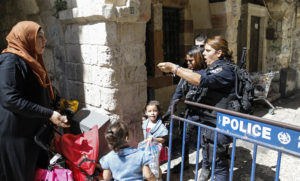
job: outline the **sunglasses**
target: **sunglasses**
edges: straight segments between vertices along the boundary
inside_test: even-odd
[[[186,62],[192,63],[194,59],[186,59]]]

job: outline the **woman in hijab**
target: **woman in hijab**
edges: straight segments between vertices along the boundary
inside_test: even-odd
[[[12,29],[6,38],[8,44],[7,48],[3,50],[0,56],[0,181],[32,181],[33,179],[37,163],[41,150],[34,142],[34,136],[44,124],[50,121],[58,126],[64,127],[68,127],[67,118],[59,113],[50,109],[50,102],[54,99],[54,95],[50,80],[46,71],[42,55],[45,48],[46,41],[43,30],[37,23],[30,21],[23,21],[16,24]]]

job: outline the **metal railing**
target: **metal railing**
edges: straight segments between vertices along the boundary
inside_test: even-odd
[[[218,111],[217,120],[217,127],[212,127],[174,115],[173,108],[180,100],[176,100],[173,104],[171,112],[171,117],[169,135],[169,154],[167,172],[167,180],[170,181],[170,174],[173,129],[173,125],[174,119],[184,122],[183,128],[182,147],[182,155],[184,155],[185,149],[186,124],[192,124],[198,127],[197,146],[197,150],[195,174],[195,180],[197,181],[198,173],[199,154],[200,146],[201,127],[215,131],[214,132],[214,141],[213,156],[211,170],[211,181],[213,181],[215,167],[217,140],[218,133],[233,137],[231,156],[230,165],[229,180],[233,181],[233,171],[236,146],[236,140],[239,139],[253,143],[252,167],[251,170],[251,181],[254,181],[255,175],[257,148],[258,145],[274,150],[278,151],[275,181],[279,181],[280,166],[282,153],[290,154],[296,157],[300,157],[300,127],[298,126],[267,119],[255,116],[227,110],[203,104],[188,101],[184,101],[185,104],[201,108]],[[181,164],[180,177],[180,181],[183,181],[183,170],[184,164]],[[182,156],[181,163],[184,163],[184,156]]]

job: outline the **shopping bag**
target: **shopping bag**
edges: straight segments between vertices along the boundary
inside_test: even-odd
[[[155,176],[157,178],[159,178],[159,157],[160,151],[162,147],[161,143],[154,142],[150,140],[145,141],[141,142],[138,145],[138,149],[143,150],[147,156],[149,156],[151,159],[149,166],[149,167],[151,171]]]
[[[73,178],[72,171],[68,169],[60,168],[53,168],[52,170],[42,169],[37,169],[35,174],[34,181],[73,181]]]
[[[159,163],[164,162],[162,161],[167,161],[168,159],[168,147],[167,146],[163,146],[160,152],[159,161]]]

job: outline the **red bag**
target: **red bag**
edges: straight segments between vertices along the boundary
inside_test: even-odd
[[[98,126],[94,126],[92,129],[87,132],[77,135],[69,134],[65,134],[56,140],[55,147],[56,151],[61,154],[66,158],[66,161],[73,173],[74,180],[79,181],[85,181],[87,178],[86,174],[93,175],[98,161],[99,143]]]
[[[168,159],[168,147],[167,146],[163,146],[160,152],[159,163],[164,162],[162,161],[167,161]]]
[[[68,169],[58,168],[53,168],[53,170],[39,169],[36,170],[35,174],[34,181],[73,181],[73,178],[72,171]]]

